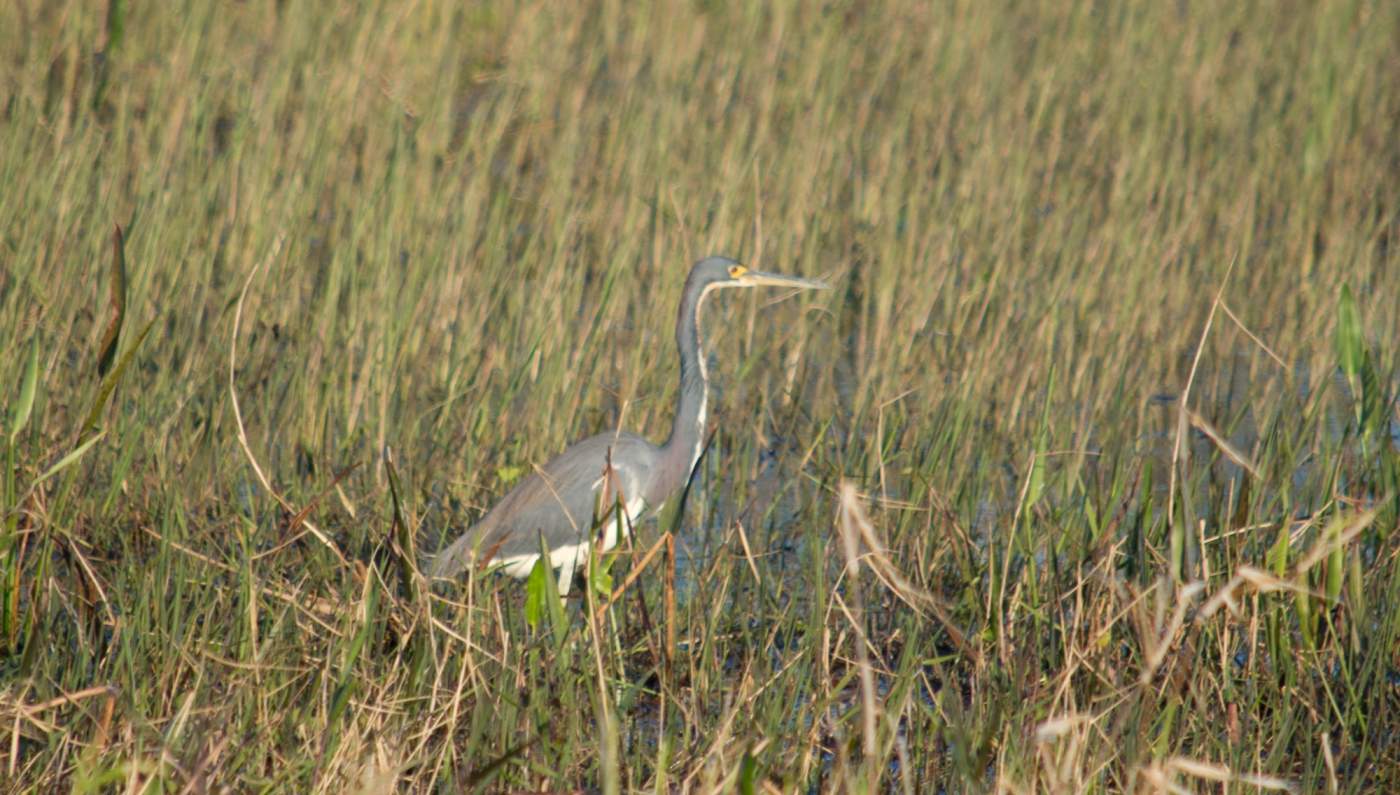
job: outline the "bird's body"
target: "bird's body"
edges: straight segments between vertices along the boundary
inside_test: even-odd
[[[611,499],[600,506],[600,499],[609,496],[603,489],[604,470],[611,454],[614,460],[633,462],[637,465],[614,465],[626,522],[640,522],[652,505],[639,473],[659,458],[660,449],[633,433],[604,433],[585,439],[522,480],[469,531],[442,552],[434,562],[433,576],[454,576],[475,552],[491,554],[488,562],[516,578],[528,576],[540,554],[540,535],[550,553],[552,568],[579,568],[587,559],[589,532],[593,528],[595,511],[614,507]],[[615,517],[598,528],[603,539],[602,552],[614,547],[619,539]],[[669,495],[657,495],[659,505]]]
[[[819,282],[756,272],[721,256],[698,261],[689,274],[678,314],[676,336],[680,357],[680,396],[670,436],[661,447],[628,432],[605,432],[578,442],[522,480],[471,529],[436,555],[428,569],[434,579],[456,577],[476,560],[518,578],[527,577],[540,556],[541,540],[549,553],[551,567],[562,569],[561,592],[566,592],[573,572],[587,563],[591,542],[600,540],[602,552],[618,544],[621,529],[626,529],[663,504],[687,482],[701,452],[707,412],[707,377],[699,335],[700,308],[706,296],[717,288],[766,285],[806,288],[825,287]],[[618,506],[625,515],[612,512]]]

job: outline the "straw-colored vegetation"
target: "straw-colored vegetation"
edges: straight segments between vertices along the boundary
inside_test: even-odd
[[[600,790],[695,791],[1395,791],[1400,785],[1400,550],[1394,373],[1400,328],[1400,3],[618,3],[123,3],[17,0],[0,7],[0,789],[27,792]],[[426,591],[410,565],[568,441],[616,425],[664,437],[675,387],[672,315],[688,263],[709,252],[834,282],[827,294],[722,294],[708,309],[715,433],[682,513],[651,523],[562,611],[498,576]]]

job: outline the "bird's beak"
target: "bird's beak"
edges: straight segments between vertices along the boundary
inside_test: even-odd
[[[750,287],[765,286],[784,287],[798,289],[829,289],[829,285],[822,281],[760,271],[748,270],[738,277],[740,285]]]

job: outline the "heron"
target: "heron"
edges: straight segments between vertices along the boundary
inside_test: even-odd
[[[619,430],[601,433],[576,443],[520,481],[470,529],[434,556],[427,567],[430,580],[454,579],[472,565],[501,571],[520,580],[529,576],[546,549],[550,568],[560,570],[559,592],[567,595],[574,573],[588,561],[595,541],[601,541],[601,553],[615,548],[623,529],[641,521],[687,484],[701,455],[708,408],[708,375],[700,337],[701,308],[706,298],[718,289],[768,286],[801,289],[827,289],[821,281],[753,270],[735,260],[714,255],[697,261],[688,273],[674,328],[679,355],[679,392],[670,434],[660,447],[633,433]]]

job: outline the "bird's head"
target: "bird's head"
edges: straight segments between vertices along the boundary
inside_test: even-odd
[[[694,287],[705,288],[724,288],[770,286],[800,289],[827,289],[828,285],[822,281],[754,270],[730,258],[719,256],[711,256],[697,262],[693,267],[688,280]]]

